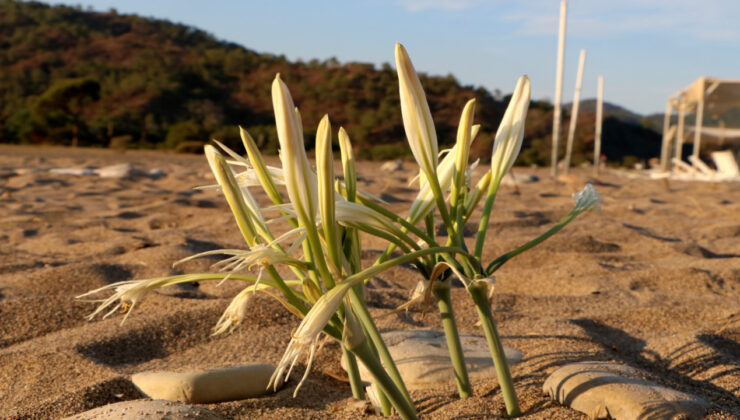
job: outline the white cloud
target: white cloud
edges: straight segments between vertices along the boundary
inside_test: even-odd
[[[449,10],[462,10],[470,8],[474,5],[474,1],[468,0],[399,0],[398,3],[407,10],[411,12],[415,12],[432,9]]]

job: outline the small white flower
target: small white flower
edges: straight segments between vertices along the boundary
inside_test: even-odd
[[[476,103],[475,99],[471,99],[466,103],[461,116],[457,134],[457,140],[454,147],[455,173],[451,191],[451,204],[455,205],[460,198],[461,190],[467,187],[467,171],[473,127],[473,119]]]
[[[315,155],[318,185],[320,218],[322,226],[327,250],[327,254],[331,263],[337,266],[341,264],[339,231],[336,229],[335,208],[335,202],[342,196],[336,192],[334,186],[335,182],[332,146],[331,125],[327,114],[321,120],[317,129],[316,138]]]
[[[232,169],[227,163],[224,157],[212,145],[206,145],[204,149],[205,154],[211,169],[230,207],[245,240],[249,246],[254,245],[257,239],[258,230],[261,237],[265,237],[264,233],[267,229],[263,219],[257,206],[250,194],[238,185]],[[258,224],[257,228],[254,223]]]
[[[572,195],[576,203],[573,212],[583,212],[592,209],[594,209],[600,212],[601,210],[601,203],[603,198],[598,194],[596,192],[595,188],[590,184],[586,184],[583,190],[582,190]]]
[[[410,223],[415,224],[421,220],[431,211],[435,208],[435,199],[430,185],[422,176],[420,179],[420,190],[416,198],[412,204],[408,214],[407,219]],[[442,193],[445,193],[450,188],[454,175],[456,150],[457,146],[454,146],[444,157],[437,168],[437,175]]]
[[[395,54],[399,84],[400,101],[404,126],[411,150],[423,174],[429,178],[434,177],[437,166],[438,144],[436,132],[429,107],[421,84],[411,61],[404,47],[397,43],[395,49]]]
[[[410,208],[407,219],[410,223],[415,224],[422,220],[427,214],[435,208],[435,199],[430,185],[426,180],[424,176],[419,176],[420,190]],[[446,193],[451,186],[455,173],[455,161],[458,156],[457,150],[459,146],[456,144],[450,149],[446,149],[447,152],[442,159],[437,168],[437,175],[442,193]],[[474,125],[471,131],[471,135],[468,139],[468,143],[461,146],[469,149],[475,140],[480,129],[480,125]],[[477,165],[477,161],[471,167],[471,172]]]
[[[493,146],[491,162],[491,169],[493,173],[493,180],[492,184],[497,186],[514,163],[520,151],[523,138],[526,117],[530,100],[530,83],[528,77],[525,75],[519,78],[517,85],[497,131]]]
[[[315,225],[318,202],[317,180],[316,175],[312,170],[306,155],[301,121],[287,86],[280,78],[279,73],[272,84],[272,96],[278,136],[280,147],[280,154],[286,187],[291,202],[296,211],[299,222],[306,227]]]
[[[355,201],[357,190],[357,178],[355,166],[355,160],[349,136],[343,127],[340,127],[338,134],[342,165],[344,173],[344,184],[347,196],[350,201]]]

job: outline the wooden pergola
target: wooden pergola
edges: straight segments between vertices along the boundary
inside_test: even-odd
[[[698,160],[701,143],[702,133],[711,136],[731,137],[740,136],[740,130],[736,129],[717,128],[702,128],[705,111],[714,114],[721,114],[735,106],[740,106],[740,79],[723,79],[703,76],[685,88],[670,97],[667,102],[664,123],[661,157],[661,170],[665,172],[670,169],[670,150],[674,136],[674,156],[677,161],[682,160],[682,149],[684,141],[687,140],[686,131],[694,131],[692,156]],[[689,113],[696,113],[695,127],[685,127],[685,116]],[[675,109],[678,115],[678,121],[676,125],[671,125],[671,117]]]

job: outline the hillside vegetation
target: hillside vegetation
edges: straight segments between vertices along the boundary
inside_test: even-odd
[[[203,142],[213,137],[235,146],[238,142],[237,124],[247,128],[267,152],[278,150],[270,97],[270,83],[278,71],[289,86],[301,111],[307,143],[311,144],[316,125],[323,114],[329,114],[334,127],[345,126],[361,158],[385,159],[408,154],[403,131],[395,70],[388,64],[378,67],[364,63],[339,63],[336,59],[289,62],[285,57],[254,52],[241,46],[219,40],[204,31],[163,20],[118,14],[113,10],[104,13],[63,6],[50,6],[42,3],[0,0],[0,140],[9,143],[54,144],[107,147],[171,148],[182,150],[199,149]],[[442,144],[453,143],[461,109],[468,99],[477,98],[476,122],[483,124],[481,134],[474,147],[475,154],[484,160],[490,152],[491,142],[508,99],[496,100],[486,89],[460,85],[453,76],[431,76],[421,75]],[[656,155],[658,143],[655,132],[614,119],[605,123],[605,142],[615,142],[604,147],[610,160],[621,161],[629,154],[641,159]],[[521,163],[548,163],[552,112],[550,104],[534,102],[530,112]],[[593,113],[581,113],[573,163],[589,159],[593,138]]]

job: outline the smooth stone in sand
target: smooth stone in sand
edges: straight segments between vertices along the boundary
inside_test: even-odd
[[[584,413],[594,419],[614,418],[618,420],[649,419],[653,420],[696,419],[702,418],[709,407],[704,401],[694,396],[661,386],[643,379],[639,370],[621,364],[605,362],[581,362],[563,366],[551,374],[544,383],[543,391],[553,399],[576,410]]]
[[[102,420],[106,419],[129,420],[159,420],[163,419],[172,420],[223,420],[223,417],[211,411],[201,407],[168,401],[156,400],[135,400],[120,402],[99,407],[64,419],[65,420]]]
[[[128,163],[123,163],[102,167],[95,170],[95,173],[102,178],[113,178],[120,179],[133,177],[136,173],[136,171],[132,164]]]
[[[399,159],[400,160],[392,160],[388,161],[381,165],[380,170],[386,172],[394,172],[398,171],[403,170],[403,161]]]
[[[141,372],[133,375],[131,379],[134,385],[144,394],[150,398],[191,403],[211,403],[237,400],[255,397],[274,392],[273,387],[267,388],[271,376],[276,368],[270,364],[252,364],[228,368],[182,372],[182,373],[162,371]],[[284,384],[279,381],[278,389]]]
[[[93,175],[95,174],[94,170],[87,168],[52,168],[49,172],[53,174],[62,175],[82,176],[89,175]]]
[[[429,330],[402,330],[383,332],[382,336],[409,390],[430,388],[443,384],[455,384],[454,370],[450,361],[446,339],[443,331]],[[489,349],[485,337],[461,334],[460,338],[467,365],[470,380],[497,378]],[[510,366],[520,361],[523,355],[517,350],[504,346],[505,355]],[[372,376],[360,362],[360,373],[363,381],[372,382]]]
[[[538,177],[534,175],[524,174],[516,174],[508,173],[502,178],[501,185],[514,186],[521,184],[537,182],[540,181]]]

